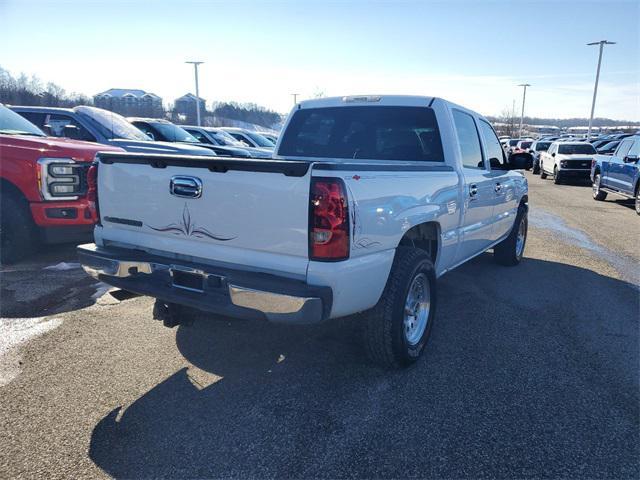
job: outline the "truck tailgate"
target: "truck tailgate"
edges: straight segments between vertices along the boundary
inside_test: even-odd
[[[308,163],[271,160],[213,159],[194,157],[127,154],[106,154],[100,156],[98,175],[98,199],[102,227],[98,235],[102,240],[132,245],[137,248],[195,258],[212,259],[217,262],[244,265],[286,273],[297,277],[305,275],[308,261],[308,233],[309,195],[311,169]]]

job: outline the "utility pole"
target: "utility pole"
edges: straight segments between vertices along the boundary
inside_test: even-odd
[[[595,83],[593,96],[590,116],[589,120],[588,129],[587,139],[589,139],[591,135],[592,125],[594,114],[599,78],[604,45],[613,45],[617,42],[612,42],[605,40],[601,40],[601,41],[589,43],[587,44],[588,46],[599,45],[599,53]]]
[[[297,105],[297,96],[300,94],[296,93],[292,93],[291,96],[292,94],[294,106]]]
[[[196,103],[197,122],[197,126],[201,126],[200,102],[199,90],[198,71],[198,66],[205,62],[199,61],[186,61],[185,63],[194,65],[195,79]]]
[[[519,86],[523,87],[523,95],[522,106],[520,123],[519,130],[519,138],[522,138],[522,133],[523,123],[524,113],[526,94],[526,89],[532,85],[528,84],[521,84],[517,86]]]

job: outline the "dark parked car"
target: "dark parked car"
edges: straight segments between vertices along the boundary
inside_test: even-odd
[[[204,144],[216,145],[222,147],[240,148],[248,152],[253,158],[272,158],[272,153],[270,150],[257,148],[246,146],[246,144],[239,141],[223,130],[212,127],[182,126],[182,128],[198,139],[198,141]]]
[[[234,147],[219,146],[209,143],[202,143],[198,139],[181,127],[163,119],[141,118],[127,118],[129,122],[148,136],[156,140],[194,145],[211,150],[219,156],[251,158],[250,154],[246,149]]]
[[[131,124],[119,114],[95,107],[81,106],[72,108],[34,107],[21,107],[17,106],[10,108],[44,131],[49,136],[89,141],[121,148],[130,152],[214,156],[215,152],[192,145],[184,145],[154,141]]]
[[[596,149],[599,154],[608,155],[612,155],[615,151],[622,140],[615,140],[606,143]]]

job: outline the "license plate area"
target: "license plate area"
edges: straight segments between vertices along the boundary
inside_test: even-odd
[[[172,285],[173,287],[200,293],[204,292],[205,279],[205,275],[197,271],[189,271],[173,268],[171,270]]]

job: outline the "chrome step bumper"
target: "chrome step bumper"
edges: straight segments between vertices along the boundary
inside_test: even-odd
[[[331,287],[313,286],[297,280],[270,274],[251,272],[199,263],[188,262],[121,248],[104,248],[91,244],[77,246],[78,257],[83,268],[91,277],[119,288],[171,302],[238,318],[252,319],[261,318],[276,322],[295,323],[299,324],[319,322],[329,317],[332,301]],[[186,277],[188,282],[181,281]]]

